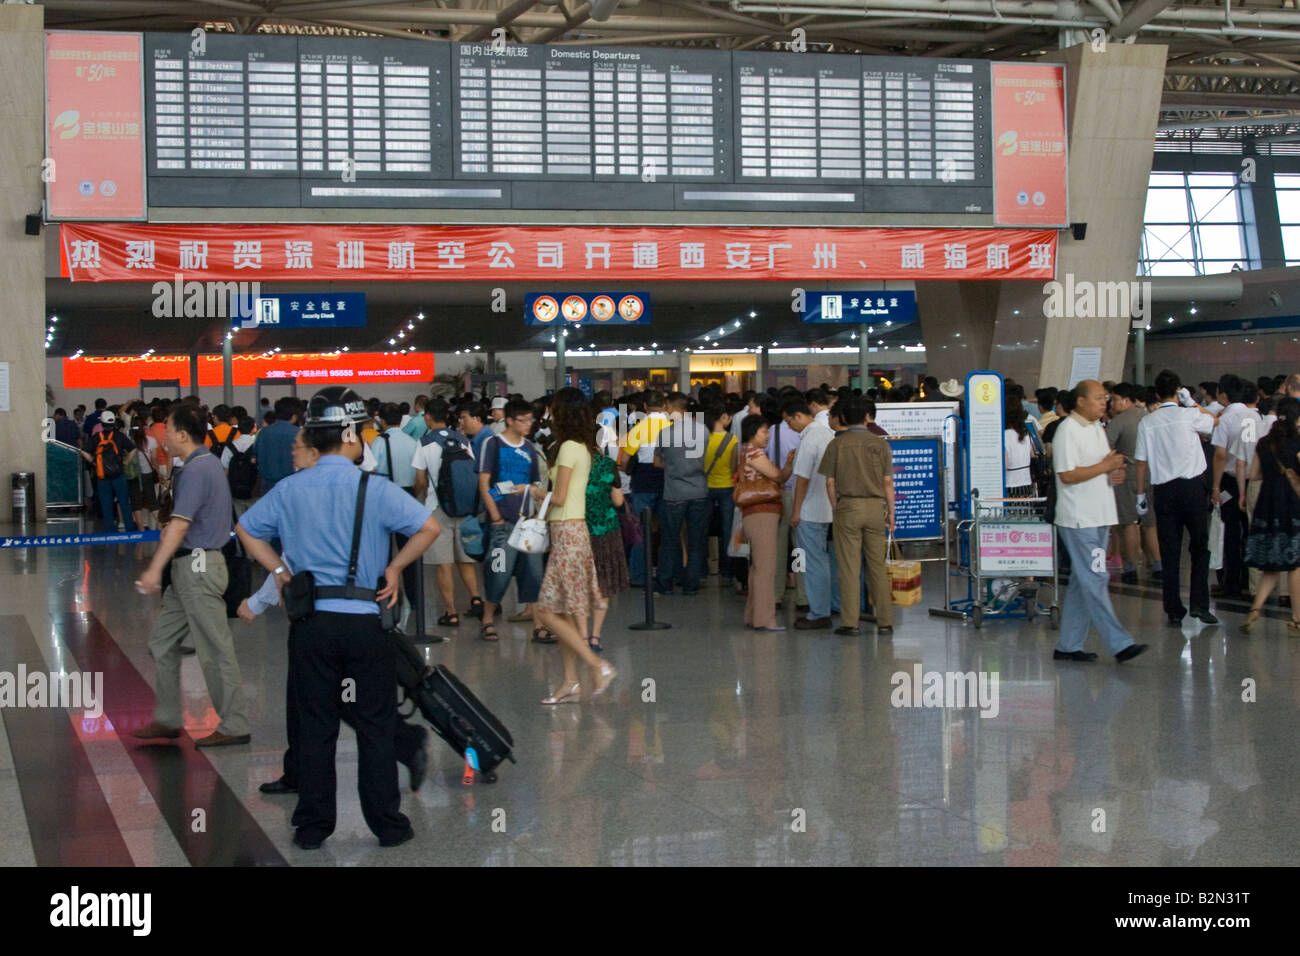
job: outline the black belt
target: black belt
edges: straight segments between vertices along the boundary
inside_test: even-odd
[[[318,586],[315,590],[315,596],[318,601],[324,599],[341,599],[365,601],[376,601],[376,589],[363,588],[352,586]]]

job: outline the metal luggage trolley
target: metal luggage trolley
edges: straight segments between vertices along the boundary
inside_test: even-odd
[[[1033,618],[1038,614],[1048,614],[1051,629],[1059,628],[1060,616],[1055,527],[1045,517],[1046,498],[996,498],[980,499],[977,490],[971,493],[971,518],[958,524],[958,535],[969,535],[968,599],[951,603],[952,611],[962,611],[962,620],[972,620],[977,629],[985,619]],[[986,602],[984,597],[983,582],[989,578],[1008,581]],[[1045,606],[1040,600],[1040,592],[1045,583],[1042,578],[1051,579],[1052,603]]]

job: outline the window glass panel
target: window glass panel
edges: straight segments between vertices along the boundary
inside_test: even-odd
[[[1179,173],[1151,173],[1149,181],[1150,187],[1175,187],[1182,188],[1184,184],[1183,174]]]
[[[1206,260],[1219,259],[1239,259],[1243,254],[1242,232],[1239,226],[1225,225],[1199,226],[1200,255]]]
[[[1280,190],[1276,194],[1280,222],[1284,224],[1300,224],[1300,190]]]
[[[1274,179],[1275,187],[1279,189],[1288,188],[1300,189],[1300,174],[1275,174]]]
[[[1194,253],[1190,230],[1184,226],[1171,226],[1153,225],[1145,229],[1148,259],[1161,260],[1192,259]]]
[[[1188,174],[1188,185],[1192,187],[1217,187],[1225,189],[1231,189],[1237,187],[1237,178],[1234,174],[1229,173],[1225,174]]]
[[[1151,262],[1148,274],[1154,276],[1191,276],[1197,274],[1191,262],[1173,260],[1174,261]]]
[[[1188,223],[1188,211],[1185,190],[1181,189],[1154,189],[1147,192],[1145,223]]]
[[[1300,259],[1300,225],[1294,226],[1284,226],[1281,231],[1283,240],[1284,254],[1288,260]]]
[[[1202,189],[1192,189],[1191,194],[1192,206],[1195,212],[1197,220],[1201,222],[1241,222],[1234,190]]]

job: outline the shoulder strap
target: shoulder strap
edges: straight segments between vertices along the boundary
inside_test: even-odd
[[[734,437],[722,432],[724,436],[713,456],[704,469],[706,475],[710,473],[712,469],[729,447]]]
[[[363,514],[365,505],[365,491],[369,473],[361,472],[356,502],[349,564],[345,587],[351,592],[355,583],[358,566]]]
[[[395,481],[394,465],[390,437],[385,430],[380,436],[384,440],[386,449],[386,458],[389,481]]]

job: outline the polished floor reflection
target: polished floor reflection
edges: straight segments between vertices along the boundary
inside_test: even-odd
[[[1165,627],[1157,586],[1112,587],[1120,617],[1152,650],[1131,663],[1054,663],[1047,622],[989,622],[982,629],[927,615],[942,593],[938,567],[927,565],[924,603],[899,610],[893,639],[834,637],[829,631],[757,633],[742,628],[743,600],[711,583],[697,596],[659,598],[656,613],[672,630],[633,633],[625,627],[642,616],[641,591],[622,594],[603,632],[606,653],[621,673],[608,699],[545,709],[538,700],[560,680],[559,652],[530,642],[525,624],[505,625],[499,645],[480,642],[470,620],[427,654],[450,667],[503,719],[516,738],[519,764],[503,766],[498,784],[464,787],[461,762],[438,740],[430,739],[430,774],[420,791],[402,796],[418,838],[397,849],[381,849],[364,824],[355,793],[355,741],[345,726],[339,740],[339,826],[321,851],[301,851],[290,843],[293,798],[261,796],[256,787],[277,776],[284,739],[285,617],[277,608],[251,626],[232,621],[252,712],[252,746],[198,752],[191,741],[217,725],[195,659],[184,662],[187,737],[177,744],[143,744],[126,734],[151,716],[153,669],[146,644],[159,599],[138,597],[130,586],[152,546],[0,550],[0,674],[83,671],[104,674],[103,715],[4,703],[0,739],[0,864],[331,865],[1280,865],[1294,862],[1300,828],[1300,641],[1286,637],[1283,612],[1274,608],[1249,639],[1236,633],[1244,607],[1219,606],[1223,626]],[[997,716],[982,717],[977,706],[895,706],[895,687],[921,673],[997,675]]]

